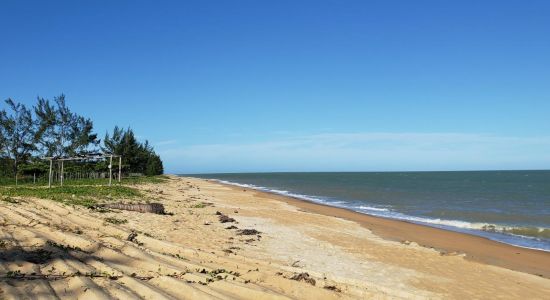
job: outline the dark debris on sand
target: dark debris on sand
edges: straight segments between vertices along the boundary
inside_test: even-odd
[[[313,278],[311,278],[309,274],[305,272],[303,273],[295,274],[294,276],[289,279],[299,281],[304,281],[314,286],[315,286],[316,282]]]
[[[331,290],[337,292],[342,292],[340,291],[342,290],[337,287],[333,285],[326,285],[328,286],[324,286],[324,290],[325,289]]]
[[[219,217],[218,216],[220,223],[236,222],[235,221],[235,219],[228,216],[218,211],[216,213]]]
[[[240,229],[242,230],[238,230],[237,235],[257,235],[261,233],[255,229]]]

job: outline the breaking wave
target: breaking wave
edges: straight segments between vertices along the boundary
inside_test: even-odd
[[[512,226],[484,223],[479,223],[456,220],[448,220],[444,219],[423,217],[408,215],[394,210],[390,207],[365,205],[354,202],[301,194],[288,191],[258,186],[250,184],[245,184],[223,180],[213,179],[216,181],[225,184],[258,190],[271,193],[308,201],[347,209],[366,214],[426,225],[439,228],[482,236],[497,241],[522,247],[546,251],[550,251],[550,228]]]

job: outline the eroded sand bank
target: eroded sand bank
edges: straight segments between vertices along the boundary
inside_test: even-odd
[[[163,203],[170,215],[159,215],[126,211],[99,212],[80,207],[65,206],[48,200],[25,199],[19,204],[0,202],[0,237],[4,244],[0,261],[0,298],[12,299],[39,298],[73,298],[224,299],[294,299],[437,298],[471,299],[475,298],[544,299],[550,295],[550,280],[539,276],[465,259],[459,254],[447,254],[412,243],[403,243],[382,238],[371,231],[367,225],[340,216],[336,217],[314,212],[311,207],[302,207],[291,200],[285,201],[277,196],[223,185],[199,179],[175,177],[165,184],[140,186],[153,200]],[[238,235],[239,229],[254,229],[262,233],[250,235]],[[237,221],[224,223],[219,222],[218,211]],[[123,224],[113,224],[103,221],[109,217],[128,220]],[[307,272],[310,276],[297,281],[290,278]],[[138,235],[131,240],[127,240],[133,230]],[[26,279],[16,273],[27,274]]]

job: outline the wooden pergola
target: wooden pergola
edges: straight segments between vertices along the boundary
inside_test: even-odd
[[[61,163],[60,182],[61,186],[63,186],[64,177],[63,172],[64,161],[72,161],[95,160],[105,159],[109,158],[109,186],[113,185],[112,184],[112,166],[113,158],[119,158],[118,167],[118,182],[121,182],[122,166],[122,156],[120,155],[105,153],[95,153],[91,154],[80,155],[73,157],[45,157],[50,163],[48,181],[48,188],[51,188],[52,178],[53,162],[56,161]]]

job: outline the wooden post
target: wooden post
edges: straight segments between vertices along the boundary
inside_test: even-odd
[[[109,171],[109,186],[111,186],[112,182],[112,155],[110,156]]]
[[[51,188],[52,172],[52,165],[53,163],[51,158],[50,161],[49,175],[49,179],[48,188]]]
[[[33,184],[36,184],[36,173],[33,173]]]
[[[61,166],[60,181],[60,185],[63,186],[64,172],[63,174],[64,170],[64,162],[65,161],[61,160]]]
[[[122,158],[123,157],[119,156],[119,171],[118,180],[120,184],[121,181],[121,168]]]

